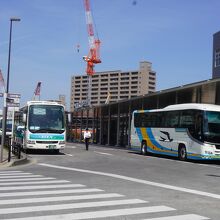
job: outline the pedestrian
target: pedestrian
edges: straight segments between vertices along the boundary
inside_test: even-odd
[[[90,137],[91,139],[91,135],[90,130],[89,132],[87,127],[86,130],[84,133],[84,137],[86,148],[87,152],[88,151],[89,143]]]

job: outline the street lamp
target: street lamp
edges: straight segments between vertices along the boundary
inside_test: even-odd
[[[12,23],[15,21],[20,21],[20,18],[13,17],[11,18],[10,19],[10,27],[9,44],[8,62],[7,80],[6,89],[4,93],[4,104],[3,113],[2,130],[2,136],[1,145],[1,149],[0,154],[1,152],[0,158],[0,162],[3,162],[3,150],[5,143],[6,131],[7,113],[7,98],[9,90],[9,85],[10,67],[10,62],[11,50],[11,46],[12,28]],[[9,155],[8,159],[10,162],[10,156],[11,148],[9,148]]]

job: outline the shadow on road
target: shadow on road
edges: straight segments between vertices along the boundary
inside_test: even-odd
[[[146,154],[148,155],[143,155],[140,153],[142,152],[138,152],[130,151],[127,153],[133,154],[140,155],[144,156],[143,157],[151,156],[150,157],[160,158],[164,158],[172,160],[180,160],[176,157],[175,157],[164,155],[160,155],[149,153]],[[184,162],[188,162],[198,164],[205,164],[220,165],[220,160],[195,160],[189,159],[186,161]]]
[[[62,152],[57,150],[42,150],[36,149],[38,150],[34,149],[31,149],[33,150],[28,149],[27,151],[26,149],[26,153],[29,155],[54,155],[59,156],[59,155],[61,156],[66,155]]]

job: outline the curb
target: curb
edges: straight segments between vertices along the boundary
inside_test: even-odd
[[[26,158],[22,158],[24,159],[20,159],[14,160],[8,163],[9,168],[10,167],[14,166],[21,165],[28,163],[30,161]]]
[[[0,165],[0,169],[3,168],[12,167],[20,165],[23,165],[35,162],[35,160],[29,159],[25,156],[24,158],[24,156],[23,154],[21,159],[11,159],[11,161],[9,162],[6,161],[1,164]]]

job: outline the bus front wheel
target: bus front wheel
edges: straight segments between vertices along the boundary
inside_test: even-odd
[[[187,160],[187,154],[186,147],[184,145],[180,145],[178,151],[178,155],[179,159],[183,161]]]
[[[147,153],[147,146],[146,142],[142,142],[141,147],[141,153],[142,155],[146,155]]]

